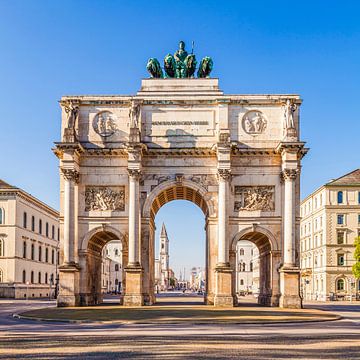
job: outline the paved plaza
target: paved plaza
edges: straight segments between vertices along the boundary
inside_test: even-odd
[[[339,320],[317,322],[250,324],[241,324],[231,322],[227,324],[211,323],[196,324],[192,322],[187,322],[172,324],[155,321],[150,323],[72,323],[37,321],[13,318],[12,314],[54,306],[55,302],[33,300],[28,302],[22,301],[2,300],[0,304],[0,359],[74,359],[141,359],[145,358],[164,359],[235,359],[239,358],[250,359],[273,359],[277,358],[298,359],[360,359],[360,303],[326,303],[306,304],[305,308],[309,310],[324,310],[343,317]],[[171,303],[180,309],[187,306],[196,308],[198,299],[189,296],[181,297],[163,297],[159,305],[153,308],[169,307]],[[258,308],[246,298],[240,300],[241,308],[250,310]]]

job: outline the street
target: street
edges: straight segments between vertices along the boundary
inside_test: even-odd
[[[98,323],[76,324],[24,320],[13,318],[11,314],[42,307],[55,306],[54,302],[34,300],[28,302],[21,300],[1,300],[0,305],[0,359],[70,359],[74,358],[81,359],[155,358],[168,359],[220,359],[224,358],[269,359],[282,358],[293,359],[360,359],[360,304],[340,304],[309,303],[304,307],[327,310],[342,315],[343,319],[336,321],[293,324],[239,325],[196,325],[120,324],[102,324]]]

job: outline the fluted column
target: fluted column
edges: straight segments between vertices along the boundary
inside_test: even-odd
[[[218,169],[219,188],[218,191],[218,262],[217,266],[224,266],[229,264],[229,259],[227,250],[226,239],[227,224],[228,220],[227,215],[227,201],[229,181],[231,175],[229,169]]]
[[[75,226],[75,220],[74,216],[75,212],[75,185],[79,179],[79,174],[76,170],[72,169],[61,169],[64,179],[64,214],[63,237],[63,263],[66,264],[74,263],[74,258]]]
[[[292,267],[295,266],[295,208],[296,210],[295,203],[296,196],[295,191],[295,182],[297,177],[298,171],[297,169],[284,169],[282,174],[284,181],[284,266],[288,266]]]
[[[139,223],[140,219],[139,208],[139,184],[140,170],[136,169],[128,169],[129,177],[129,236],[128,259],[128,266],[133,266],[131,267],[139,266]]]

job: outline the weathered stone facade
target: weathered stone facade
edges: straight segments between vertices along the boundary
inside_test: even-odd
[[[61,178],[60,186],[61,202],[61,254],[59,306],[82,305],[92,304],[100,301],[101,282],[96,270],[101,260],[101,249],[109,240],[118,239],[123,243],[123,264],[125,264],[124,305],[154,304],[154,219],[161,206],[172,200],[185,199],[194,202],[203,210],[206,221],[206,303],[218,306],[233,306],[236,302],[235,289],[236,245],[238,240],[245,239],[256,243],[260,253],[260,304],[300,307],[299,284],[299,174],[301,157],[305,154],[304,143],[299,141],[299,108],[301,101],[298,95],[224,95],[219,88],[217,79],[145,79],[137,96],[66,96],[61,99],[62,113],[62,138],[54,150],[60,160]],[[95,189],[88,197],[92,202],[86,201],[88,189]]]

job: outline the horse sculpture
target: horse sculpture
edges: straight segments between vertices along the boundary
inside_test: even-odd
[[[198,78],[208,78],[211,76],[209,76],[213,68],[213,61],[211,58],[211,57],[206,56],[201,60],[197,74],[198,76]]]
[[[147,63],[147,65],[146,67],[151,76],[151,78],[163,78],[163,72],[160,65],[159,61],[155,58],[150,58]]]

